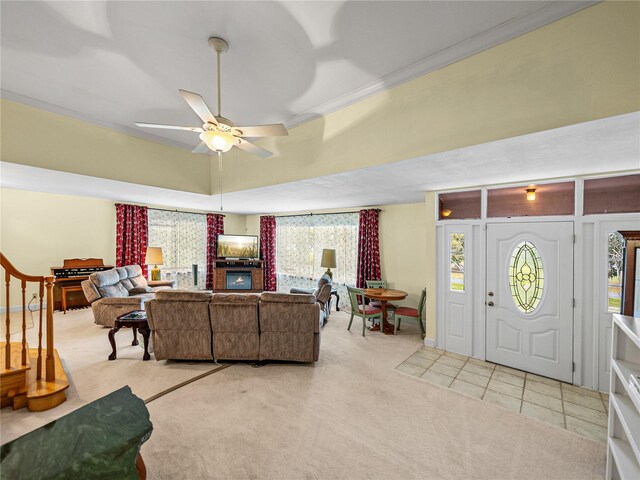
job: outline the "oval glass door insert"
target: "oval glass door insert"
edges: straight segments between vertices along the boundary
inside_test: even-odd
[[[511,257],[509,269],[509,281],[511,294],[517,308],[522,312],[526,314],[530,314],[536,310],[541,300],[544,284],[544,274],[542,260],[535,246],[530,241],[523,241],[514,247]]]

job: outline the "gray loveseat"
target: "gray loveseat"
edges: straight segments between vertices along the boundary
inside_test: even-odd
[[[134,310],[144,310],[145,302],[155,297],[155,291],[174,287],[174,281],[164,281],[148,282],[142,274],[142,269],[137,264],[94,273],[90,275],[88,280],[82,282],[83,292],[93,311],[95,324],[113,327],[116,317]]]

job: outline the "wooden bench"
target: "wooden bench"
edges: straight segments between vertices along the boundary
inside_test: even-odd
[[[64,314],[66,314],[67,306],[67,293],[72,292],[81,292],[83,291],[82,286],[78,285],[73,285],[71,286],[61,286],[61,293],[62,309]]]

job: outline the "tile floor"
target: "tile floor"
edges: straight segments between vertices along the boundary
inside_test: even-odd
[[[605,443],[607,436],[608,395],[532,374],[453,353],[429,347],[422,347],[395,368],[399,371],[451,389],[572,431]]]

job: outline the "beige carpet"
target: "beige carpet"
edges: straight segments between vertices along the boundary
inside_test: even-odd
[[[55,344],[70,378],[70,386],[67,392],[67,401],[56,408],[45,412],[32,413],[24,409],[13,411],[9,408],[5,408],[0,411],[0,443],[5,443],[111,392],[125,385],[129,385],[135,394],[144,399],[191,378],[217,367],[214,363],[176,362],[156,362],[153,358],[149,361],[143,362],[142,338],[140,337],[140,346],[131,346],[132,334],[130,329],[121,329],[115,336],[118,349],[118,359],[108,362],[107,357],[112,352],[107,336],[109,329],[98,326],[93,323],[93,317],[90,309],[68,311],[66,315],[59,312],[54,313]],[[31,348],[37,348],[37,328],[27,329],[27,339]],[[12,342],[20,341],[21,333],[12,335]]]
[[[155,432],[141,450],[151,479],[348,479],[371,478],[400,479],[426,478],[459,479],[596,479],[604,476],[605,447],[600,443],[400,373],[393,368],[422,345],[416,330],[408,325],[396,338],[372,332],[363,338],[356,327],[346,332],[347,314],[333,312],[323,334],[320,362],[314,365],[271,364],[259,369],[237,364],[170,393],[148,404]],[[69,365],[74,384],[67,403],[55,410],[57,416],[128,383],[142,399],[213,368],[212,364],[189,364],[140,361],[141,349],[129,346],[130,331],[120,331],[120,359],[109,363],[106,358],[109,352],[106,331],[92,325],[89,310],[56,316],[61,354]],[[2,411],[2,443],[7,435],[17,435],[48,421],[44,415]]]

